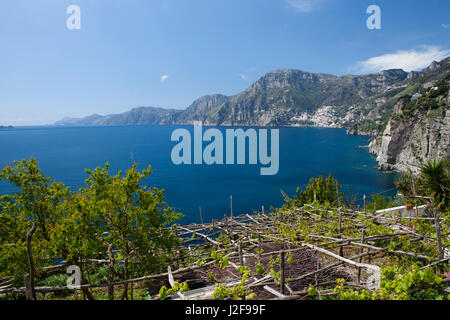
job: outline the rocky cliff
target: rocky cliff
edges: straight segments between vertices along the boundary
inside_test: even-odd
[[[394,109],[394,114],[389,120],[384,130],[377,135],[370,143],[370,152],[376,154],[380,169],[387,170],[408,171],[417,172],[421,164],[429,160],[446,158],[450,156],[450,75],[430,88],[412,97],[406,96],[399,100]]]

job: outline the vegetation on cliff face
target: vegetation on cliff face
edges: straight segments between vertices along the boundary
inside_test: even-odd
[[[363,118],[356,122],[350,127],[349,132],[361,134],[372,134],[376,135],[380,133],[385,129],[387,124],[391,117],[398,115],[398,110],[409,104],[415,95],[419,96],[437,84],[450,76],[450,58],[447,58],[438,63],[434,62],[427,68],[419,72],[412,71],[409,75],[414,74],[413,78],[408,76],[399,86],[376,95],[372,98],[380,103],[368,109],[372,114],[377,115],[376,119],[368,117]],[[378,123],[377,130],[373,130],[373,123]],[[369,130],[365,130],[365,126],[369,126]],[[424,105],[430,105],[429,102]]]
[[[409,95],[403,96],[403,98],[409,98],[410,102],[408,103],[391,118],[394,119],[405,119],[407,120],[416,119],[415,115],[417,111],[423,111],[427,112],[433,110],[441,109],[442,116],[445,116],[445,112],[449,105],[448,100],[450,88],[450,74],[444,79],[439,81],[429,89],[418,92],[418,98],[413,100]]]

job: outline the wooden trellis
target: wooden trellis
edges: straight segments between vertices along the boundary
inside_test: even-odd
[[[301,299],[308,295],[308,285],[324,286],[333,284],[336,277],[345,276],[343,269],[338,269],[344,266],[348,269],[354,268],[356,276],[349,275],[347,285],[372,290],[378,285],[380,267],[370,263],[379,255],[404,255],[427,261],[427,267],[432,267],[450,260],[440,238],[449,236],[440,234],[440,218],[436,213],[434,218],[422,218],[436,225],[437,239],[431,239],[412,230],[403,228],[397,217],[386,217],[380,222],[380,217],[374,213],[344,208],[331,208],[326,210],[306,205],[302,208],[289,210],[288,214],[268,213],[263,208],[261,212],[230,217],[205,223],[200,209],[202,223],[173,226],[182,243],[171,259],[167,261],[168,268],[167,272],[118,281],[112,281],[96,284],[84,284],[74,289],[66,286],[56,287],[35,287],[29,280],[26,287],[18,288],[11,287],[11,279],[0,280],[0,293],[25,293],[28,299],[35,299],[37,293],[111,287],[153,280],[167,280],[171,286],[177,278],[196,277],[199,283],[204,285],[190,291],[169,297],[173,299],[210,299],[215,288],[215,283],[205,281],[207,271],[216,268],[217,261],[210,257],[211,249],[223,254],[230,262],[219,282],[228,287],[236,286],[240,282],[239,265],[254,267],[257,260],[278,259],[275,268],[279,273],[279,278],[269,273],[259,276],[253,272],[251,277],[244,283],[245,288],[259,292],[258,298],[283,299]],[[374,241],[389,240],[400,237],[407,238],[411,241],[426,241],[438,246],[441,257],[434,257],[419,253],[392,249],[388,247],[376,247]],[[336,223],[338,227],[332,236],[320,234],[298,234],[295,240],[283,236],[278,230],[279,226],[298,223],[299,219],[305,224],[324,223]],[[397,232],[373,235],[366,235],[360,217],[383,224]],[[354,232],[359,233],[359,237],[349,238],[344,236],[345,222],[353,222]],[[83,262],[110,265],[113,249],[109,247],[108,254],[104,260],[90,259]],[[292,267],[287,265],[286,257],[289,253],[302,261]],[[66,266],[64,262],[59,265],[46,267],[47,270],[63,270]],[[344,255],[346,248],[358,248],[356,253]],[[319,295],[334,294],[329,290],[320,290]],[[227,243],[220,240],[219,235],[227,235]],[[337,216],[326,216],[330,211],[339,212]],[[367,274],[372,274],[372,280],[368,279]],[[260,248],[265,248],[263,253],[259,252]],[[322,258],[328,262],[322,263]],[[364,257],[368,263],[363,263]],[[194,263],[203,260],[201,264]]]

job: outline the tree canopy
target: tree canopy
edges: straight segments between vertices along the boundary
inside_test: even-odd
[[[23,283],[23,277],[29,270],[26,247],[26,232],[36,222],[36,231],[33,236],[32,247],[33,257],[36,263],[37,277],[45,277],[40,268],[49,264],[49,259],[58,258],[63,259],[69,265],[78,265],[82,271],[82,281],[90,281],[84,260],[89,259],[105,258],[106,252],[114,252],[114,261],[121,261],[114,268],[114,274],[122,279],[126,279],[138,272],[150,273],[160,271],[166,258],[170,256],[172,248],[179,246],[179,240],[169,226],[182,216],[167,205],[164,199],[164,191],[154,187],[148,187],[142,184],[142,180],[151,175],[151,166],[139,172],[136,163],[124,173],[120,171],[114,175],[110,175],[108,162],[104,167],[85,171],[88,175],[85,188],[74,191],[44,175],[38,167],[35,159],[15,161],[13,166],[6,166],[0,173],[0,180],[8,181],[17,187],[17,192],[0,197],[0,244],[2,248],[0,255],[0,277],[14,276],[16,284]]]

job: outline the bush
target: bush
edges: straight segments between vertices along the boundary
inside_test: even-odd
[[[287,207],[297,206],[301,206],[315,202],[319,204],[336,206],[340,203],[342,203],[343,195],[344,194],[338,191],[342,187],[334,177],[330,173],[327,178],[320,176],[316,178],[310,178],[309,183],[303,192],[298,187],[297,189],[295,197],[291,199],[283,192]]]

